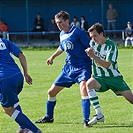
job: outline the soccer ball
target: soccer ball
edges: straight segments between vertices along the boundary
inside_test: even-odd
[[[32,131],[26,128],[25,129],[21,129],[15,133],[34,133]]]

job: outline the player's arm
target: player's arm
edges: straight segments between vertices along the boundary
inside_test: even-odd
[[[18,58],[19,56],[19,60],[23,69],[23,73],[26,81],[29,85],[32,84],[32,79],[28,73],[27,66],[26,58],[25,57],[22,52],[20,54],[19,52]]]
[[[58,56],[63,53],[63,50],[59,47],[61,46],[59,46],[55,53],[50,57],[47,59],[47,63],[48,65],[52,65],[53,64],[53,60]]]
[[[97,63],[103,67],[105,68],[109,68],[112,63],[109,61],[102,60],[94,54],[93,49],[92,48],[88,48],[85,50],[87,54],[89,57],[94,59],[96,63]]]

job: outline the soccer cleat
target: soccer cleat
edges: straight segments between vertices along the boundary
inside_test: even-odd
[[[89,120],[85,120],[87,121],[84,121],[84,127],[87,128],[91,125],[88,124]]]
[[[53,123],[54,122],[54,118],[50,119],[46,118],[47,117],[42,117],[42,118],[34,122],[37,123]]]
[[[104,122],[104,115],[102,113],[99,117],[96,113],[96,115],[94,115],[92,120],[87,123],[90,125],[92,125],[97,123],[98,122]]]

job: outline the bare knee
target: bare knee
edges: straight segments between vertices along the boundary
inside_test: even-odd
[[[6,108],[8,107],[3,107],[4,112],[8,115],[11,116],[15,110],[14,107],[10,107]]]
[[[132,104],[133,104],[133,95],[131,91],[132,90],[128,90],[126,91],[118,91],[118,93],[119,93],[124,97],[126,97],[124,98]]]
[[[80,84],[80,90],[81,96],[88,96],[86,86],[86,81],[82,81]]]
[[[47,91],[49,92],[47,92],[49,97],[54,97],[65,87],[63,87],[52,85],[50,89]]]
[[[47,93],[49,97],[55,97],[57,95],[56,90],[52,89],[53,88],[50,88]]]
[[[130,103],[133,104],[133,94],[132,94]]]
[[[132,105],[133,103],[133,96],[132,94],[131,98],[127,99]]]
[[[126,97],[126,99],[129,103],[133,104],[133,96],[131,99],[127,99]]]
[[[89,91],[92,87],[90,86],[92,86],[88,80],[86,83],[86,87]]]
[[[88,94],[87,93],[86,86],[83,86],[80,91],[82,96],[87,96]]]
[[[50,88],[47,93],[48,95],[48,96],[52,97],[53,96],[53,92]]]
[[[133,100],[129,103],[133,104]]]
[[[97,82],[98,81],[93,78],[90,78],[86,83],[86,87],[88,90],[95,89],[100,89],[101,87],[101,85]]]

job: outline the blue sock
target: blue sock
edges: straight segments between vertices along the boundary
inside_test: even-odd
[[[54,110],[54,108],[56,104],[56,100],[54,101],[49,101],[48,99],[46,106],[46,118],[51,119],[53,118]]]
[[[14,108],[17,110],[21,112],[22,112],[22,110],[20,106],[21,105],[18,105]]]
[[[22,112],[22,110],[19,104],[18,103],[14,105],[14,108],[19,111]],[[22,125],[19,125],[21,129],[25,129],[26,128]]]
[[[82,107],[84,119],[84,121],[89,120],[90,114],[90,100],[88,99],[82,99]]]
[[[34,133],[36,133],[38,130],[38,128],[31,122],[27,116],[26,116],[21,112],[17,110],[15,110],[11,117],[13,119],[20,125],[22,125],[26,128],[29,129]]]

